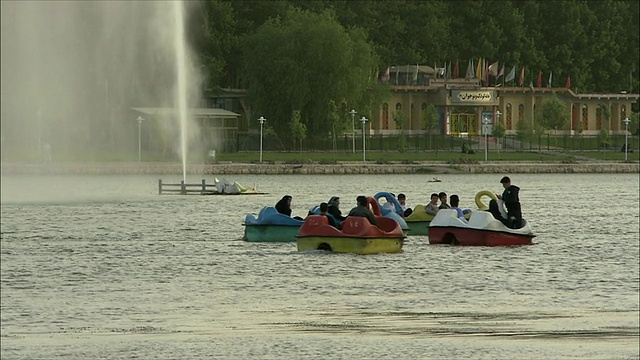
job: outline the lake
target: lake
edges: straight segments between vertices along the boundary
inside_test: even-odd
[[[244,215],[274,204],[284,195],[293,195],[293,215],[305,216],[310,207],[340,195],[343,213],[355,205],[355,197],[383,191],[406,194],[408,205],[427,204],[430,193],[443,191],[461,196],[461,207],[475,208],[474,197],[479,190],[501,192],[500,175],[477,174],[441,175],[442,183],[430,183],[428,175],[241,175],[224,177],[269,194],[246,196],[157,195],[157,181],[178,182],[181,176],[1,176],[1,359],[493,359],[639,359],[640,178],[638,174],[510,174],[513,183],[521,188],[523,214],[538,235],[530,247],[479,248],[429,245],[428,237],[408,237],[402,253],[373,255],[333,254],[320,251],[298,252],[294,243],[250,243],[242,241]],[[203,176],[188,176],[187,183],[199,183]]]

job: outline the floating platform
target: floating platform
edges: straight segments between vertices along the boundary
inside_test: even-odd
[[[190,184],[183,181],[179,183],[164,183],[160,178],[158,182],[158,194],[161,195],[263,195],[268,193],[259,192],[254,188],[247,188],[236,182],[230,183],[224,179],[220,180],[216,178],[213,183],[207,184],[205,179],[202,179],[201,183],[194,183]]]

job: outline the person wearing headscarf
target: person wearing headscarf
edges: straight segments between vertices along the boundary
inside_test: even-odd
[[[495,219],[499,220],[503,224],[508,227],[511,227],[511,222],[503,217],[500,211],[499,206],[496,200],[491,199],[489,203],[489,207],[487,211],[491,213]]]
[[[286,215],[290,217],[292,213],[291,206],[292,196],[288,195],[285,195],[276,203],[275,208],[278,213]]]
[[[334,197],[331,197],[328,203],[328,208],[327,212],[340,222],[344,221],[346,217],[343,217],[341,212],[339,208],[340,202],[340,198],[336,196],[332,196]]]

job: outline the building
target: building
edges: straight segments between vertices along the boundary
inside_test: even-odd
[[[226,152],[237,152],[238,119],[240,115],[228,110],[217,108],[188,108],[186,116],[197,125],[198,133],[195,138],[190,138],[189,145],[198,149],[208,155],[211,151]],[[146,135],[143,141],[145,149],[160,153],[172,152],[176,147],[175,140],[176,134],[180,134],[179,121],[180,116],[175,108],[132,108],[136,116],[141,116],[150,129],[144,131]]]
[[[535,113],[553,93],[566,104],[566,110],[571,119],[564,129],[557,129],[558,134],[574,134],[595,135],[604,127],[613,134],[624,132],[625,127],[622,120],[630,116],[632,105],[638,101],[639,94],[578,94],[568,88],[528,86],[524,87],[506,86],[482,86],[481,81],[473,76],[465,78],[447,79],[444,75],[446,70],[419,65],[391,67],[388,76],[391,87],[391,96],[371,118],[371,132],[377,134],[394,134],[403,131],[411,133],[424,133],[428,131],[435,133],[456,136],[475,135],[484,134],[483,129],[490,133],[493,126],[500,120],[506,130],[506,134],[516,134],[518,122],[527,121],[535,127]],[[429,131],[424,120],[424,114],[429,104],[435,105],[437,112],[437,125]],[[399,128],[393,118],[400,113],[404,116],[403,130]],[[610,107],[610,121],[606,121],[604,109],[605,105]]]

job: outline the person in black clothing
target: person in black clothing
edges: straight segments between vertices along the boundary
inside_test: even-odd
[[[489,203],[489,208],[487,211],[491,213],[495,219],[499,220],[501,222],[507,227],[511,228],[512,226],[511,222],[503,217],[499,209],[499,206],[496,200],[491,199]]]
[[[291,206],[292,196],[288,195],[285,195],[276,203],[275,208],[278,213],[286,215],[290,217],[292,213]]]
[[[328,208],[328,204],[323,202],[319,205],[320,215],[326,216],[330,225],[334,227],[339,228],[338,224],[337,224],[335,219],[329,214],[327,214]]]
[[[364,217],[368,219],[370,223],[379,227],[377,220],[374,215],[369,209],[367,205],[367,198],[361,195],[357,197],[356,202],[357,200],[357,206],[352,209],[349,213],[348,216]]]
[[[339,208],[340,202],[340,198],[336,196],[332,196],[334,197],[331,197],[328,203],[328,208],[327,212],[333,216],[338,222],[340,222],[344,221],[346,217],[343,217],[341,212]]]
[[[502,195],[497,195],[498,199],[503,200],[507,211],[508,219],[511,225],[510,227],[516,229],[523,227],[522,220],[521,205],[519,199],[519,192],[520,188],[518,186],[512,185],[509,177],[505,176],[500,181],[504,188]]]

